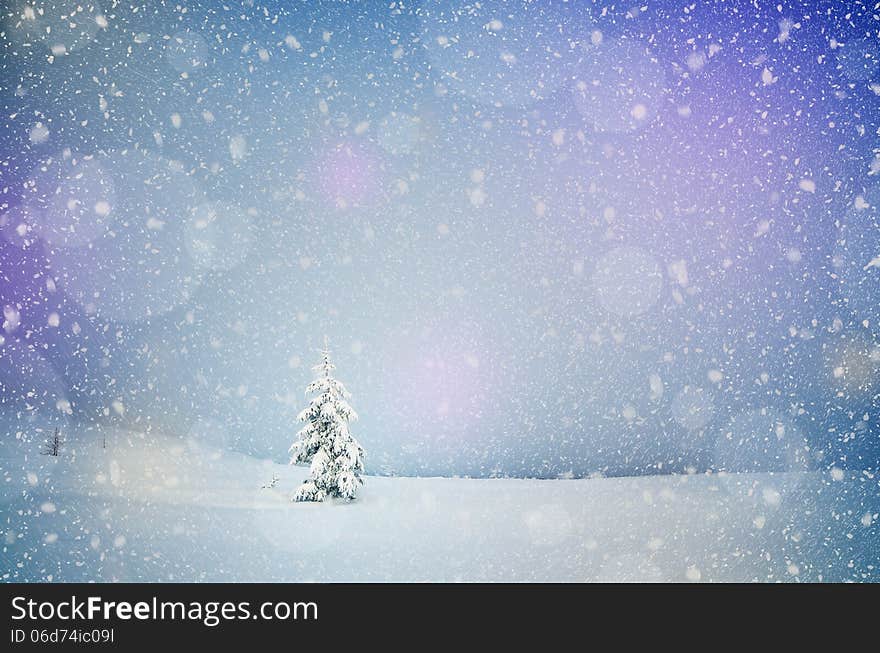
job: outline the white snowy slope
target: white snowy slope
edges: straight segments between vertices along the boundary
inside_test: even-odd
[[[878,477],[866,472],[836,470],[806,474],[666,476],[575,480],[458,479],[368,477],[356,503],[295,504],[288,499],[307,471],[214,449],[201,443],[118,432],[107,445],[70,447],[61,458],[39,456],[37,444],[4,443],[0,451],[0,531],[3,535],[0,566],[3,581],[762,581],[877,580],[880,550]],[[263,489],[275,473],[278,486]]]

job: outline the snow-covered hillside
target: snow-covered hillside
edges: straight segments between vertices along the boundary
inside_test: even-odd
[[[579,480],[542,480],[367,477],[359,500],[351,504],[293,504],[288,498],[306,471],[210,448],[200,443],[118,432],[104,451],[99,445],[68,450],[59,459],[38,455],[38,445],[4,445],[0,465],[2,527],[2,579],[8,581],[593,581],[760,581],[877,580],[880,556],[878,479],[869,473],[837,470],[812,474],[668,476]],[[280,478],[275,488],[261,489],[275,474]]]

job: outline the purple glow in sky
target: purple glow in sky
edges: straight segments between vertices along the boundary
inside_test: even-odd
[[[224,447],[282,460],[314,353],[327,334],[361,418],[357,429],[370,473],[541,477],[668,473],[773,464],[782,448],[815,469],[875,467],[878,459],[880,280],[880,140],[880,61],[875,10],[861,3],[749,2],[617,6],[575,2],[434,2],[346,5],[268,1],[238,8],[201,0],[135,10],[105,2],[14,2],[3,8],[0,169],[0,302],[3,308],[4,423],[16,434],[62,418],[87,430],[108,425],[182,435],[221,424]],[[728,434],[758,423],[748,460],[728,453]],[[764,415],[785,424],[781,444],[765,438]]]

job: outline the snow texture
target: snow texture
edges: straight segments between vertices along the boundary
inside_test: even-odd
[[[151,438],[132,432],[108,433],[108,449],[74,451],[71,457],[52,458],[6,449],[0,461],[0,508],[4,518],[3,581],[21,581],[821,581],[877,581],[880,553],[876,545],[880,503],[876,476],[837,469],[830,472],[688,475],[560,480],[369,477],[356,502],[290,503],[290,495],[306,476],[307,470],[211,448],[191,439]],[[272,475],[280,479],[273,488],[261,488]]]

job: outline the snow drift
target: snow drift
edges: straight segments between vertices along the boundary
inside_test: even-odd
[[[872,473],[836,470],[818,473],[667,476],[563,480],[366,477],[361,497],[353,503],[295,504],[289,498],[308,471],[212,448],[203,443],[119,431],[108,440],[108,447],[71,447],[58,458],[39,455],[38,443],[4,443],[0,460],[2,528],[2,577],[4,581],[820,581],[877,581],[880,559],[878,479]],[[263,489],[275,474],[277,486]]]

